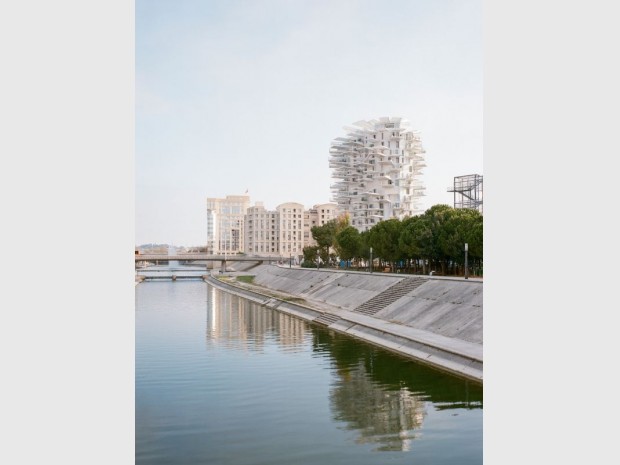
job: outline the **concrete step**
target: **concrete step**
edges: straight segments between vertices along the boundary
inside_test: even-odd
[[[371,316],[378,312],[426,282],[428,278],[415,277],[413,278],[405,278],[363,304],[354,309],[353,311]]]
[[[313,322],[327,326],[328,326],[339,320],[340,318],[339,316],[332,314],[325,313],[313,320]]]

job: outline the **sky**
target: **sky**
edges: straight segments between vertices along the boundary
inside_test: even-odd
[[[481,0],[392,0],[381,2],[362,0],[291,0],[183,0],[177,1],[135,0],[135,244],[166,243],[184,247],[206,244],[206,198],[247,193],[252,204],[260,200],[268,210],[290,200],[308,206],[333,200],[330,187],[333,182],[328,164],[330,143],[347,132],[344,128],[358,121],[387,116],[405,117],[420,135],[427,165],[421,177],[426,189],[421,204],[423,210],[440,203],[453,205],[453,194],[448,192],[455,176],[483,173],[483,62],[482,9]]]

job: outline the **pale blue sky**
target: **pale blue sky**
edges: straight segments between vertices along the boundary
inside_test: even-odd
[[[200,245],[206,243],[206,198],[248,192],[252,202],[263,201],[269,210],[286,201],[297,201],[308,207],[331,200],[328,154],[332,139],[346,134],[343,127],[356,121],[385,116],[405,116],[420,133],[427,163],[422,176],[426,188],[423,209],[439,203],[452,204],[452,194],[447,192],[455,175],[483,174],[482,131],[483,85],[482,14],[481,1],[415,0],[360,1],[346,0],[314,1],[272,0],[240,1],[209,0],[148,1],[136,0],[136,153],[136,243],[166,242],[178,245]]]

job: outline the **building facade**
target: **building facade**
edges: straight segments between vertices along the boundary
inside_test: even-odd
[[[275,211],[267,211],[262,202],[256,202],[255,206],[248,208],[245,218],[245,250],[247,254],[270,255],[280,255],[279,250],[279,214]]]
[[[245,245],[244,249],[248,254],[269,255],[297,259],[301,256],[304,245],[303,238],[304,205],[298,203],[290,202],[278,205],[274,211],[266,210],[262,202],[258,202],[252,207],[248,208],[245,220]]]
[[[322,226],[327,222],[333,219],[337,218],[337,203],[327,203],[323,204],[318,204],[309,209],[304,211],[303,234],[303,247],[312,246],[318,245],[312,236],[311,228],[315,226]]]
[[[280,254],[286,257],[299,257],[303,252],[303,230],[304,206],[298,203],[290,202],[275,207],[279,217]]]
[[[240,252],[245,252],[245,216],[250,204],[250,197],[246,195],[229,195],[224,198],[207,198],[207,253],[218,254],[232,254]]]
[[[377,119],[356,122],[352,127],[345,127],[347,134],[332,141],[329,158],[329,165],[332,170],[332,177],[337,181],[331,186],[333,200],[338,206],[338,214],[348,213],[352,225],[361,232],[369,229],[381,220],[392,218],[402,219],[407,216],[412,216],[421,212],[419,200],[424,194],[424,187],[420,179],[424,161],[424,153],[419,136],[409,128],[409,121],[400,117],[382,117]]]

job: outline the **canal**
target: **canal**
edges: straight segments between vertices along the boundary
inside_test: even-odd
[[[135,325],[135,402],[136,464],[284,464],[460,464],[482,464],[483,399],[481,386],[431,369],[373,346],[327,330],[216,289],[200,280],[144,282],[136,286]]]

